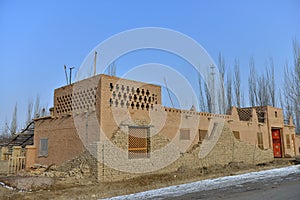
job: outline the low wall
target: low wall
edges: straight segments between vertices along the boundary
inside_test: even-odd
[[[178,158],[171,164],[154,171],[147,173],[142,173],[142,172],[146,162],[150,169],[152,165],[154,165],[153,161],[158,162],[166,162],[166,161],[172,152],[167,152],[166,157],[162,156],[161,158],[151,160],[147,158],[129,160],[121,162],[120,152],[116,152],[115,148],[111,149],[107,142],[103,142],[98,144],[98,167],[98,180],[103,182],[116,181],[132,178],[148,174],[156,174],[173,172],[183,167],[194,169],[199,169],[204,167],[208,167],[216,165],[225,165],[232,162],[242,162],[246,164],[253,164],[266,163],[274,160],[272,149],[262,150],[254,145],[236,139],[231,131],[228,127],[225,127],[215,145],[209,153],[204,157],[200,159],[199,154],[204,149],[200,147],[205,143],[194,145],[188,152],[177,155],[171,155]],[[122,149],[126,151],[128,138],[126,134],[118,131],[113,138],[113,143],[117,144]],[[163,138],[153,139],[160,142],[156,144],[152,139],[151,144],[151,148],[156,149],[156,145],[161,146],[167,145],[169,141]],[[141,173],[128,173],[133,167]],[[119,163],[119,167],[115,165]],[[108,167],[114,165],[116,167]],[[161,135],[156,137],[162,137]]]

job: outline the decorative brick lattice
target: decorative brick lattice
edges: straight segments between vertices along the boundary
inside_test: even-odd
[[[238,107],[237,111],[238,111],[239,120],[242,121],[250,121],[252,118],[252,108],[247,108],[239,109]]]
[[[69,113],[73,111],[83,111],[95,107],[96,103],[96,93],[97,87],[93,88],[91,88],[78,91],[74,91],[74,93],[64,95],[56,97],[57,104],[55,106],[55,110],[56,114],[62,114]]]
[[[263,123],[265,123],[266,115],[266,107],[256,107],[255,110],[256,108],[257,118],[258,118],[258,122]]]
[[[240,121],[251,121],[252,117],[252,109],[255,109],[257,116],[258,122],[263,123],[265,123],[266,117],[266,107],[257,107],[253,108],[239,108],[237,109]]]
[[[131,108],[134,109],[143,109],[141,110],[147,109],[145,110],[153,109],[154,104],[157,104],[157,94],[152,93],[147,89],[132,87],[129,86],[116,84],[110,83],[109,88],[110,86],[110,91],[112,92],[111,97],[109,101],[110,106]]]
[[[129,159],[142,158],[146,158],[149,156],[150,148],[149,129],[150,128],[138,127],[131,127],[129,128],[128,145],[128,157]]]

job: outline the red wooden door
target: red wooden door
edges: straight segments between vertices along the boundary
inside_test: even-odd
[[[282,156],[281,144],[280,131],[279,129],[275,129],[277,130],[272,130],[272,134],[273,148],[274,157],[277,158],[281,158]]]

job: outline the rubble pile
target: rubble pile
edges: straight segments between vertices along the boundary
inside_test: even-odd
[[[64,171],[58,170],[57,166],[53,165],[47,166],[40,165],[36,165],[30,170],[26,173],[27,172],[20,172],[20,174],[18,175],[25,176],[39,176],[53,178],[65,178],[72,177],[76,179],[82,179],[82,178],[91,176],[91,172],[90,168],[87,164],[83,163],[82,163],[78,166],[73,168],[68,171]]]

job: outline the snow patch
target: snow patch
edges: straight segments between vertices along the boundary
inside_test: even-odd
[[[282,177],[287,176],[294,173],[300,173],[300,165],[291,166],[287,167],[274,169],[248,173],[239,175],[229,176],[212,179],[204,180],[196,182],[178,185],[163,188],[132,194],[121,196],[114,197],[110,198],[111,200],[144,199],[160,199],[168,197],[174,197],[196,192],[217,189],[223,188],[231,186],[243,184],[249,182],[256,182],[267,178]]]
[[[5,188],[11,190],[15,190],[13,187],[9,186],[2,182],[0,182],[0,185]]]

